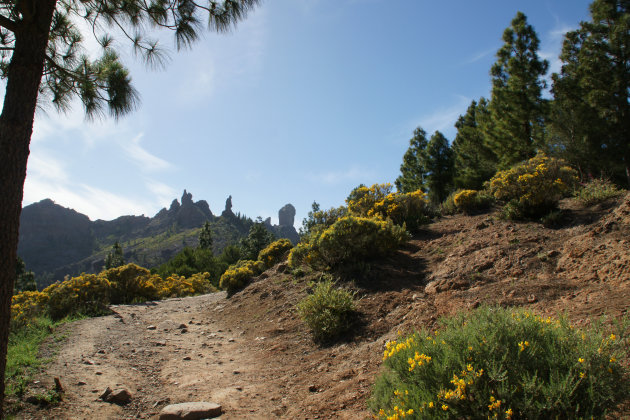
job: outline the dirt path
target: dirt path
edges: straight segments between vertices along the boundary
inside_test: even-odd
[[[212,314],[222,310],[225,300],[225,293],[207,295],[138,305],[114,306],[115,315],[81,321],[71,325],[69,337],[59,352],[59,356],[48,369],[47,375],[59,377],[65,391],[64,400],[59,407],[31,414],[33,418],[82,419],[149,418],[169,403],[204,400],[222,404],[225,413],[222,418],[266,418],[278,407],[278,403],[270,398],[260,374],[265,370],[255,352],[247,343],[242,330],[226,328],[212,318]],[[99,396],[106,387],[128,389],[133,397],[129,404],[121,406],[100,401]]]

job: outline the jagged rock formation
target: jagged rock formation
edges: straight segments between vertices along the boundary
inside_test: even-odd
[[[293,226],[295,217],[296,211],[295,207],[289,203],[284,206],[280,209],[278,213],[279,223],[280,226]]]
[[[102,270],[105,257],[117,240],[123,247],[125,260],[150,268],[165,262],[187,246],[197,246],[199,229],[208,220],[211,224],[213,233],[215,254],[220,253],[225,246],[246,236],[252,223],[251,219],[232,211],[232,196],[227,198],[225,208],[220,217],[214,216],[205,200],[194,202],[192,194],[184,190],[181,200],[174,199],[168,209],[163,208],[152,218],[144,216],[123,216],[110,221],[99,220],[91,221],[88,217],[73,210],[58,205],[48,198],[23,208],[21,219],[18,254],[23,258],[28,269],[34,271],[39,287],[61,280],[66,274],[75,275],[85,272],[92,273]],[[295,213],[294,207],[289,204],[279,211],[279,218],[282,223],[278,226],[268,226],[277,237],[285,237],[296,243],[299,238],[292,224]]]
[[[296,212],[295,207],[289,203],[284,206],[279,210],[278,215],[279,225],[272,226],[270,217],[264,222],[278,238],[287,238],[292,241],[293,244],[297,244],[299,240],[299,236],[294,226],[294,220]]]

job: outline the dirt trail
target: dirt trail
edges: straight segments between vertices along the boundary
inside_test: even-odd
[[[265,370],[254,348],[250,347],[241,329],[228,328],[214,320],[212,314],[221,311],[225,302],[225,293],[213,294],[138,305],[114,306],[115,315],[81,321],[71,325],[69,337],[59,352],[59,357],[47,370],[50,377],[59,377],[65,390],[64,401],[60,406],[31,414],[35,418],[76,419],[149,418],[169,403],[203,400],[219,403],[224,407],[224,418],[267,418],[279,405],[267,391],[267,387],[260,376]],[[107,386],[113,389],[123,387],[128,389],[133,397],[131,403],[121,406],[100,401],[99,396]]]
[[[167,404],[191,401],[210,401],[223,405],[223,419],[363,419],[371,417],[367,407],[370,389],[379,370],[384,342],[423,326],[432,329],[439,317],[482,305],[523,306],[545,315],[566,314],[578,327],[606,313],[614,318],[628,314],[630,295],[630,193],[624,197],[585,209],[569,199],[562,203],[564,222],[551,230],[538,223],[518,223],[502,220],[495,214],[445,217],[428,226],[396,254],[371,265],[371,269],[346,285],[355,289],[361,322],[346,340],[330,346],[316,345],[296,313],[296,304],[309,292],[309,283],[320,274],[293,275],[285,263],[278,265],[259,276],[242,291],[227,299],[224,293],[135,305],[111,307],[117,314],[66,325],[68,336],[51,365],[42,373],[39,393],[53,386],[53,377],[59,377],[66,391],[60,406],[39,409],[28,405],[17,418],[92,419],[152,418]],[[106,388],[126,387],[134,397],[128,405],[119,406],[100,401],[99,394]],[[623,406],[617,418],[630,416],[630,406]]]

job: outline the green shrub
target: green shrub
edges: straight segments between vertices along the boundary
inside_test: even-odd
[[[258,260],[263,262],[267,268],[269,268],[282,261],[288,253],[293,247],[293,245],[289,239],[283,238],[273,242],[261,251],[258,256]]]
[[[563,160],[548,157],[543,154],[539,154],[533,158],[508,170],[498,172],[488,183],[489,192],[498,200],[508,203],[514,208],[507,212],[510,218],[537,217],[545,214],[556,208],[559,200],[573,189],[577,182],[577,176],[576,171],[567,166]]]
[[[343,206],[336,208],[331,208],[328,210],[321,210],[318,203],[314,202],[312,205],[312,210],[308,212],[308,217],[303,220],[300,230],[300,237],[303,238],[310,236],[314,231],[320,231],[330,226],[340,218],[346,216],[348,212],[347,208]]]
[[[345,216],[337,221],[328,228],[309,237],[308,242],[301,243],[292,250],[289,259],[289,264],[294,268],[301,264],[307,264],[317,269],[334,269],[344,265],[349,265],[362,262],[367,259],[381,257],[392,253],[403,243],[407,240],[408,236],[404,228],[393,224],[391,220],[350,216]]]
[[[312,332],[315,340],[322,342],[333,340],[349,330],[352,326],[356,314],[354,300],[354,294],[346,290],[336,287],[331,277],[325,276],[322,280],[314,285],[314,292],[299,302],[297,306],[298,313],[303,322],[307,325]]]
[[[575,192],[576,199],[586,206],[597,204],[611,198],[617,197],[623,193],[617,186],[608,180],[597,179],[593,179]]]
[[[458,213],[472,214],[489,209],[494,204],[494,199],[491,195],[484,191],[459,189],[449,195],[445,201],[440,206],[441,213],[450,215]]]
[[[240,290],[245,286],[250,279],[259,274],[265,269],[264,263],[260,261],[242,260],[229,267],[221,277],[219,285],[221,289],[227,290],[229,296]]]
[[[582,331],[574,328],[564,319],[544,318],[525,310],[510,310],[483,307],[471,313],[465,313],[441,321],[443,328],[433,334],[423,331],[387,344],[383,355],[385,370],[374,385],[370,406],[380,419],[408,417],[433,419],[448,418],[548,419],[591,418],[602,418],[629,396],[628,375],[618,359],[628,356],[629,336],[626,321],[616,333],[604,332],[602,326]]]

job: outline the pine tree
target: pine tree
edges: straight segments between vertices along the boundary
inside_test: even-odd
[[[240,243],[242,252],[241,258],[249,260],[257,260],[259,252],[276,239],[274,234],[269,231],[263,222],[262,219],[258,218],[255,223],[251,226],[247,237],[243,238]]]
[[[591,21],[581,23],[579,29],[566,34],[561,57],[563,64],[560,74],[553,74],[553,132],[560,151],[568,160],[581,169],[583,175],[602,175],[611,177],[618,182],[630,185],[630,65],[630,2],[622,0],[596,0],[590,5]]]
[[[428,142],[426,138],[426,133],[420,126],[414,130],[414,135],[410,141],[410,145],[403,157],[403,162],[400,167],[401,175],[396,179],[395,184],[398,191],[402,193],[406,193],[416,191],[420,189],[426,192],[425,179],[427,171],[425,167],[425,153]]]
[[[24,261],[18,256],[16,267],[16,280],[14,290],[14,294],[25,291],[37,291],[37,286],[33,271],[27,270]]]
[[[489,107],[492,123],[486,133],[488,144],[499,160],[499,168],[503,169],[535,155],[536,151],[545,148],[545,118],[547,106],[546,102],[542,97],[542,91],[545,86],[544,76],[549,64],[538,57],[539,40],[532,26],[527,23],[527,17],[519,11],[508,28],[504,31],[503,38],[504,44],[497,54],[497,62],[491,67],[492,83],[492,92]]]
[[[454,186],[457,188],[478,190],[483,187],[483,183],[491,178],[496,171],[497,159],[490,148],[486,145],[484,133],[482,127],[484,120],[488,119],[487,101],[482,97],[479,102],[473,101],[467,110],[466,114],[460,117],[456,123],[457,133],[452,145],[454,157]]]
[[[115,241],[115,243],[112,247],[112,251],[108,254],[105,260],[105,269],[109,269],[119,267],[125,265],[124,255],[123,250],[119,243]]]
[[[199,248],[208,250],[212,250],[213,242],[213,237],[211,228],[210,224],[207,220],[203,226],[199,234]]]
[[[438,204],[445,200],[452,188],[454,163],[453,156],[453,152],[449,145],[448,141],[441,132],[436,131],[431,137],[426,149],[424,165],[427,171],[426,180],[426,185],[429,197],[433,203]]]
[[[80,99],[88,117],[98,116],[106,112],[117,118],[133,110],[137,103],[137,95],[127,71],[113,47],[113,40],[107,31],[111,28],[120,29],[133,47],[150,65],[159,65],[164,62],[163,54],[156,40],[147,39],[145,30],[149,28],[173,30],[178,49],[191,45],[198,37],[202,20],[205,14],[210,30],[226,31],[247,14],[260,0],[128,0],[120,1],[98,0],[0,0],[0,77],[6,80],[4,102],[0,116],[0,189],[4,197],[0,204],[0,317],[0,419],[4,400],[4,378],[11,303],[17,257],[18,229],[29,148],[36,108],[48,99],[58,110],[67,110],[74,96]],[[85,23],[103,48],[101,57],[93,61],[83,52],[83,37],[78,28],[78,23]]]

